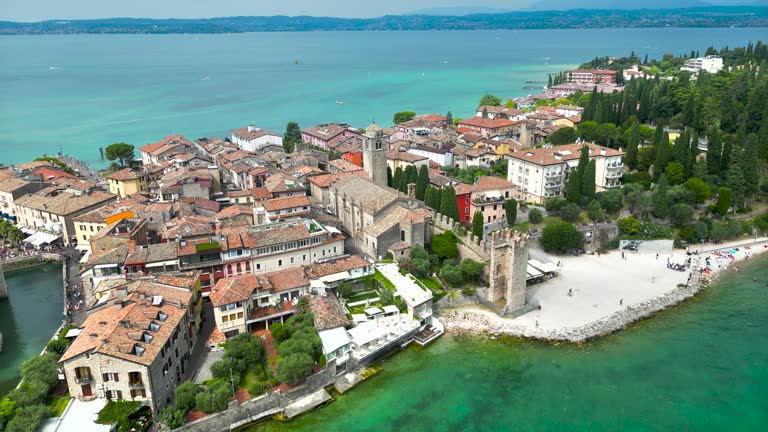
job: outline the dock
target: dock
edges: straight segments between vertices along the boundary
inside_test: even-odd
[[[311,410],[327,402],[333,398],[329,394],[325,389],[321,389],[287,406],[284,411],[285,417],[289,419]]]

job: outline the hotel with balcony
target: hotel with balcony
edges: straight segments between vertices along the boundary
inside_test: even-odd
[[[614,188],[621,187],[621,180],[624,170],[624,165],[622,159],[626,154],[622,151],[594,144],[569,144],[565,145],[521,151],[508,154],[508,179],[517,189],[514,196],[517,200],[542,204],[547,198],[564,196],[565,188],[569,172],[577,167],[580,156],[582,145],[587,145],[589,149],[589,158],[596,161],[596,188],[598,192]]]
[[[478,177],[474,185],[459,184],[455,189],[460,215],[460,222],[471,223],[474,213],[479,210],[482,214],[484,223],[489,223],[493,221],[500,220],[505,216],[504,204],[506,200],[512,198],[515,192],[515,188],[513,183],[497,177],[489,176]]]

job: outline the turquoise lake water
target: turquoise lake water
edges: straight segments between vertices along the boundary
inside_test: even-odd
[[[725,275],[722,280],[693,300],[615,334],[582,347],[531,342],[503,342],[471,337],[444,338],[421,352],[406,350],[383,363],[383,372],[322,408],[286,424],[273,422],[248,429],[252,432],[299,431],[638,431],[764,431],[768,422],[768,267],[768,257],[743,267],[743,272]]]
[[[63,320],[63,294],[61,264],[53,263],[41,266],[9,272],[5,275],[10,294],[8,299],[0,300],[0,331],[4,338],[3,349],[0,353],[0,397],[17,385],[19,378],[19,367],[24,360],[40,353]]]
[[[395,111],[453,112],[455,117],[469,116],[485,91],[507,98],[538,92],[523,89],[526,80],[546,80],[547,73],[555,73],[598,56],[624,56],[633,50],[641,56],[659,57],[664,53],[681,54],[711,46],[742,45],[766,36],[766,29],[601,29],[585,30],[261,33],[210,35],[84,35],[6,36],[0,40],[0,163],[18,163],[61,150],[98,164],[98,147],[121,141],[141,145],[159,140],[164,134],[179,133],[191,138],[226,135],[228,130],[251,123],[283,132],[287,121],[297,121],[303,126],[324,122],[339,121],[365,127],[374,120],[388,126]]]

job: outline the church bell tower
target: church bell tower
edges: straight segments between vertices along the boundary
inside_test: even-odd
[[[387,151],[386,138],[383,133],[383,129],[376,124],[372,124],[367,128],[363,141],[363,167],[365,171],[375,184],[385,187],[387,187]]]

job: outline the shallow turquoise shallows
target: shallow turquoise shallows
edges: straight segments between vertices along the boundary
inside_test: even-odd
[[[28,358],[40,353],[63,320],[63,304],[62,267],[58,262],[41,266],[9,272],[5,274],[10,293],[9,299],[0,300],[0,331],[4,335],[3,350],[0,354],[0,397],[18,384],[21,363]]]
[[[531,342],[507,343],[471,337],[445,338],[422,352],[407,350],[384,362],[384,372],[328,405],[285,425],[274,422],[250,429],[256,431],[548,431],[766,431],[768,419],[768,258],[748,265],[743,272],[728,275],[699,297],[621,332],[582,347],[566,345],[554,346]]]
[[[534,89],[523,89],[527,80],[546,81],[547,76],[599,56],[625,56],[633,50],[639,55],[659,58],[664,53],[683,54],[713,46],[743,46],[766,35],[766,29],[597,29],[585,30],[257,33],[212,35],[65,35],[0,37],[0,163],[21,163],[45,153],[52,154],[60,150],[100,165],[98,147],[121,141],[139,145],[157,141],[167,134],[183,134],[191,138],[227,135],[227,131],[250,123],[283,132],[287,121],[298,121],[301,125],[337,121],[364,127],[374,121],[389,126],[394,112],[405,110],[421,112],[453,112],[454,117],[468,117],[485,91],[507,98],[539,92]]]

